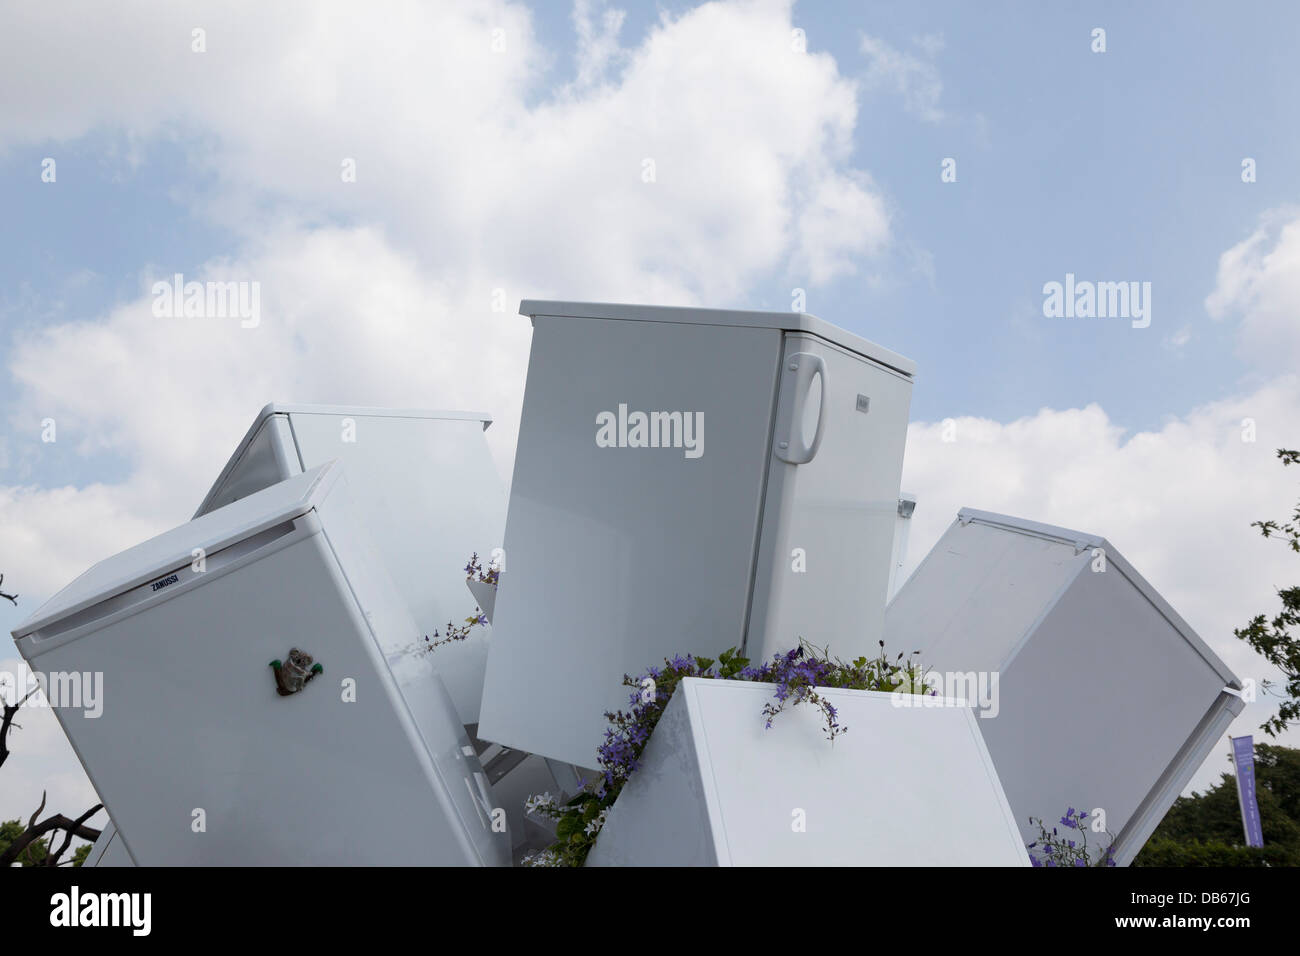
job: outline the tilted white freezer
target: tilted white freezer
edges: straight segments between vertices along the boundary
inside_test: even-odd
[[[54,596],[13,632],[20,652],[36,673],[99,675],[103,713],[61,705],[54,710],[116,827],[129,864],[508,864],[509,836],[491,829],[491,790],[449,697],[421,648],[414,623],[381,566],[348,497],[342,466],[331,462],[229,504],[96,565]]]
[[[913,369],[912,362],[812,316],[799,314],[525,301],[519,311],[533,318],[533,338],[506,530],[507,571],[497,592],[479,736],[579,766],[592,766],[605,724],[602,714],[625,701],[621,680],[678,653],[714,654],[733,645],[757,660],[794,646],[802,636],[846,658],[877,649],[888,588]]]
[[[1116,862],[1124,866],[1133,858],[1244,704],[1237,694],[1242,684],[1181,617],[1105,538],[989,512],[964,509],[893,599],[886,612],[885,637],[888,647],[921,652],[924,667],[946,673],[997,675],[997,692],[977,721],[1022,831],[1030,839],[1038,834],[1026,818],[1033,816],[1053,825],[1069,808],[1104,811]]]
[[[931,699],[926,707],[908,695],[838,689],[818,689],[837,709],[843,732],[832,744],[826,738],[822,711],[809,704],[787,707],[766,730],[761,709],[773,699],[773,684],[690,678],[680,683],[643,752],[641,765],[622,790],[587,860],[589,866],[755,865],[760,866],[1029,866],[1028,855],[969,706]]]
[[[506,493],[492,461],[484,433],[492,418],[484,413],[410,410],[338,406],[271,404],[262,409],[196,513],[196,517],[331,459],[345,464],[356,509],[423,636],[445,631],[449,621],[459,625],[474,611],[473,597],[466,593],[464,565],[475,551],[488,563],[491,549],[501,545],[505,519]],[[443,645],[434,652],[434,661],[466,725],[477,724],[490,629],[479,625],[464,640]]]

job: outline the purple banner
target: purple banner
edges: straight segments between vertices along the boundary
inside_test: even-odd
[[[1246,736],[1231,738],[1239,801],[1247,847],[1263,847],[1263,841],[1260,817],[1256,800],[1255,772],[1253,750],[1253,736]]]

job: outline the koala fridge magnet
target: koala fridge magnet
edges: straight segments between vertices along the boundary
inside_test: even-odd
[[[323,666],[319,663],[315,663],[312,656],[293,647],[284,661],[274,660],[269,663],[274,670],[278,694],[282,696],[292,695],[302,690],[312,678],[323,672]]]

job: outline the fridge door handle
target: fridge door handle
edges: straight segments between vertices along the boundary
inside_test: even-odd
[[[777,418],[774,453],[780,460],[793,464],[803,464],[811,461],[816,454],[824,432],[827,391],[827,376],[825,363],[821,357],[811,353],[801,352],[788,355],[784,361],[780,403]],[[821,384],[815,434],[811,441],[806,441],[803,432],[803,423],[814,380],[819,380]]]

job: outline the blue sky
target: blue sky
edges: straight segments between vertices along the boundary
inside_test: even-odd
[[[893,211],[901,248],[863,272],[809,287],[809,309],[917,359],[922,368],[913,414],[926,421],[961,413],[1008,419],[1049,407],[1076,407],[1103,398],[1114,421],[1137,430],[1231,391],[1250,370],[1233,353],[1231,327],[1211,321],[1203,307],[1224,242],[1248,236],[1263,211],[1295,200],[1293,170],[1300,166],[1293,45],[1300,11],[1285,2],[1238,8],[1211,4],[807,4],[795,8],[794,23],[806,31],[810,51],[832,54],[844,75],[866,75],[861,35],[878,36],[940,78],[939,121],[921,116],[887,84],[864,90],[852,161],[870,172]],[[0,311],[6,330],[59,318],[89,317],[138,292],[140,268],[162,262],[183,271],[232,248],[232,232],[193,214],[191,196],[208,194],[214,183],[175,141],[129,142],[111,129],[59,144],[59,189],[51,189],[30,173],[54,147],[50,140],[8,149],[0,159],[0,203],[9,222],[0,269]],[[1142,331],[1108,320],[1043,322],[1041,286],[1069,272],[1083,278],[1153,282],[1154,323]],[[536,97],[572,78],[575,39],[569,10],[544,4],[535,21],[552,63]],[[775,276],[756,282],[726,306],[788,308],[791,285]],[[630,9],[622,36],[631,45],[658,21],[657,10]],[[1258,181],[1242,184],[1239,163],[1246,155],[1258,160]],[[958,182],[940,183],[939,162],[956,158]],[[1107,52],[1091,52],[1091,29],[1107,29]],[[943,43],[931,56],[917,41],[928,36]],[[1192,337],[1183,347],[1170,342],[1183,329]],[[59,476],[77,463],[58,462]]]
[[[12,97],[0,105],[0,408],[1,569],[25,597],[18,611],[0,605],[5,630],[88,564],[186,518],[258,407],[274,400],[484,407],[498,417],[494,451],[508,475],[528,344],[526,319],[487,312],[490,288],[523,296],[789,309],[793,288],[806,289],[808,310],[918,362],[905,481],[919,493],[913,565],[963,504],[1108,535],[1239,672],[1257,668],[1229,633],[1294,579],[1289,562],[1250,533],[1249,520],[1283,513],[1296,497],[1270,450],[1297,441],[1295,240],[1300,150],[1294,46],[1300,11],[1294,4],[796,4],[524,5],[495,2],[469,7],[395,4],[384,19],[356,11],[173,4],[115,19],[91,6],[65,19],[37,9],[0,13],[0,73]],[[266,286],[267,328],[240,339],[227,328],[160,328],[147,316],[149,284],[173,275],[256,278]],[[1044,318],[1042,285],[1065,278],[1152,283],[1152,321]],[[806,58],[774,57],[770,72],[745,51],[804,29]],[[49,766],[67,775],[67,799],[81,792],[52,733]],[[660,182],[649,188],[637,178],[641,156],[659,157]],[[339,157],[360,157],[356,187],[338,185]],[[936,438],[943,418],[959,420],[964,438],[949,448]],[[1237,433],[1244,417],[1257,421],[1259,441],[1247,447]],[[59,442],[38,440],[46,414],[60,422]],[[188,49],[194,24],[208,29],[207,52]],[[57,182],[41,182],[42,158],[57,158]],[[1257,182],[1241,182],[1242,158],[1257,161]],[[957,182],[940,182],[945,157],[957,160]],[[487,35],[500,27],[506,49],[488,54]],[[1106,53],[1091,51],[1096,27],[1106,30]],[[624,8],[618,32],[600,26]]]

